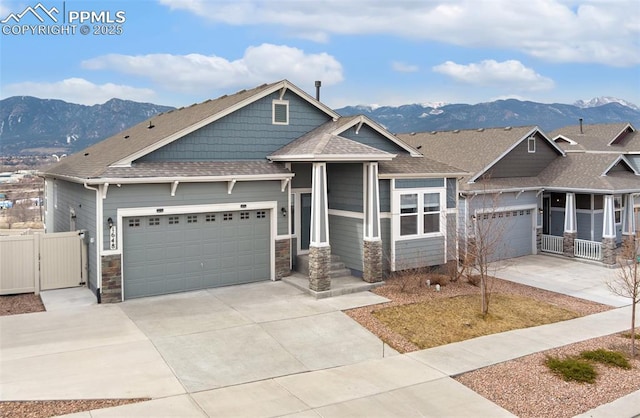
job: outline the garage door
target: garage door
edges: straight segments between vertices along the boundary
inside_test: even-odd
[[[217,287],[266,280],[270,279],[270,228],[269,211],[265,210],[170,215],[123,218],[123,270],[124,294],[126,299]]]
[[[518,210],[516,211],[502,211],[491,214],[486,214],[481,216],[482,222],[485,222],[488,232],[489,239],[487,247],[489,250],[487,254],[490,261],[494,261],[533,254],[533,210]]]

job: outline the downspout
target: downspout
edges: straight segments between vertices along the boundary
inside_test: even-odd
[[[91,187],[85,182],[83,184],[84,188],[95,192],[96,196],[96,236],[95,238],[97,242],[96,258],[96,282],[97,286],[96,293],[97,303],[101,304],[101,292],[102,284],[101,265],[102,241],[103,234],[102,215],[102,203],[100,197],[100,191],[98,187]]]

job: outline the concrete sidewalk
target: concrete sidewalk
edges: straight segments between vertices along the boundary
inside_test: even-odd
[[[465,416],[472,417],[483,416],[500,417],[513,415],[454,380],[452,376],[555,347],[626,330],[631,307],[625,307],[568,321],[492,335],[411,353],[339,367],[296,374],[239,385],[73,415],[79,417],[158,416],[214,416],[261,417],[284,416],[308,417],[383,416]],[[631,417],[640,412],[639,391],[588,412],[582,417]]]

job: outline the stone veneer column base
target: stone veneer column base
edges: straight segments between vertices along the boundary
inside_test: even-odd
[[[275,269],[276,279],[279,280],[291,274],[291,268],[290,270],[291,262],[291,241],[288,237],[287,239],[277,240],[275,242]]]
[[[602,238],[602,254],[603,258],[602,262],[607,265],[612,265],[616,264],[616,249],[617,247],[615,238]]]
[[[370,283],[382,282],[383,277],[382,248],[382,244],[381,240],[363,240],[363,280]]]
[[[101,303],[118,303],[122,301],[122,288],[121,265],[121,255],[110,255],[108,256],[103,256],[101,260],[102,274]]]
[[[577,236],[577,232],[564,232],[563,237],[563,255],[567,257],[575,257],[574,244],[575,240]]]
[[[331,250],[330,246],[326,246],[320,247],[310,246],[309,251],[309,289],[317,292],[330,290],[331,286],[331,279],[329,275],[331,262]]]

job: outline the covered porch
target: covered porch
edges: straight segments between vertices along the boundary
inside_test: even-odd
[[[540,246],[540,250],[544,252],[563,255],[567,257],[585,259],[600,262],[606,265],[614,265],[616,261],[617,250],[625,239],[634,239],[636,233],[638,193],[633,192],[604,194],[600,193],[590,193],[562,192],[558,191],[548,193],[543,195],[542,210],[543,225]]]

